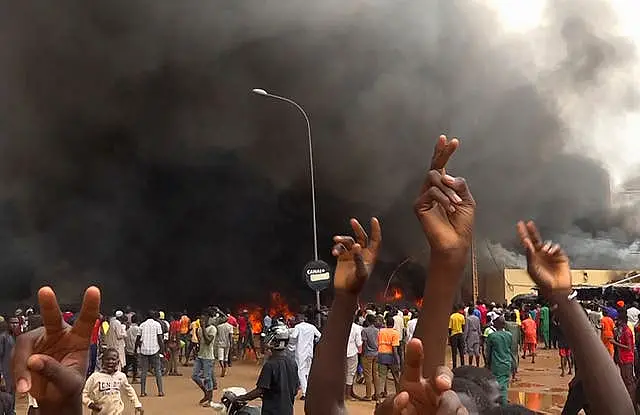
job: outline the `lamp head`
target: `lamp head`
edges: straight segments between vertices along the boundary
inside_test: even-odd
[[[251,90],[253,91],[252,92],[259,95],[266,96],[268,95],[266,91],[264,89],[260,89],[256,88]]]

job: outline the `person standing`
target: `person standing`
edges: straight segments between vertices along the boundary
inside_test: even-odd
[[[535,358],[537,342],[537,326],[534,319],[532,318],[532,314],[524,314],[522,324],[522,329],[524,336],[523,359],[526,359],[527,352],[529,352],[532,358],[532,364],[536,363],[535,362]],[[535,314],[534,310],[531,311]]]
[[[130,323],[125,340],[125,345],[126,365],[123,373],[127,376],[130,369],[132,372],[132,383],[136,383],[139,374],[138,371],[138,350],[136,348],[136,340],[140,334],[140,329],[138,325],[138,317],[136,314],[132,314],[130,318]]]
[[[411,314],[411,318],[407,323],[406,331],[405,336],[405,344],[408,344],[413,337],[414,335],[417,322],[419,316],[419,312],[417,310],[413,310]],[[375,326],[375,315],[373,315],[374,319],[374,323],[372,323],[372,326]]]
[[[545,346],[545,349],[551,349],[550,334],[550,312],[549,308],[545,303],[540,309],[540,316],[541,332]]]
[[[495,332],[490,334],[487,339],[486,350],[487,348],[487,363],[492,373],[495,377],[500,387],[503,405],[507,403],[507,394],[509,381],[510,377],[514,374],[513,370],[515,361],[515,358],[512,353],[512,335],[508,332],[504,330],[505,326],[505,321],[503,317],[498,317],[494,322]]]
[[[514,358],[514,366],[512,369],[514,380],[519,368],[519,355],[520,349],[522,345],[522,339],[521,326],[517,324],[516,319],[515,313],[507,313],[505,321],[505,330],[511,334],[512,336],[511,352]]]
[[[617,361],[622,379],[628,391],[632,401],[635,405],[636,399],[636,379],[634,373],[634,344],[633,335],[628,325],[628,319],[626,311],[623,308],[618,314],[616,321],[616,327],[618,334],[613,342],[618,349],[617,357]]]
[[[87,378],[96,370],[98,354],[98,347],[99,343],[101,326],[101,322],[102,316],[96,320],[93,328],[90,341],[89,358],[89,363],[86,376]]]
[[[612,317],[611,316],[612,312],[606,307],[603,307],[604,316],[602,318],[600,323],[601,331],[601,337],[602,341],[609,353],[613,359],[614,353],[614,346],[613,342],[614,338],[614,329],[615,325]]]
[[[4,320],[0,322],[0,372],[5,383],[6,391],[11,397],[10,410],[7,414],[15,415],[15,387],[13,379],[12,366],[11,362],[14,348],[15,346],[15,340],[13,336],[10,332],[8,323]]]
[[[482,332],[480,320],[477,315],[473,313],[474,309],[470,308],[468,316],[464,325],[464,342],[466,350],[466,354],[468,355],[468,364],[472,365],[473,356],[475,358],[477,367],[480,367],[480,347]]]
[[[105,339],[105,344],[107,348],[112,348],[118,351],[119,355],[117,371],[122,369],[126,361],[125,347],[126,327],[121,323],[120,319],[123,319],[124,315],[123,311],[117,310],[109,319],[109,329],[106,334]]]
[[[380,329],[378,336],[378,353],[379,383],[378,390],[381,394],[386,389],[387,377],[390,370],[391,371],[396,390],[400,390],[399,367],[399,359],[397,351],[400,345],[400,340],[397,331],[393,329],[394,323],[392,316],[387,316],[385,319],[386,328]]]
[[[453,368],[457,368],[457,356],[460,355],[460,365],[464,367],[464,331],[465,319],[463,315],[462,305],[456,305],[454,310],[449,319],[449,343],[451,348],[451,352],[453,364]]]
[[[141,392],[140,397],[147,397],[146,388],[146,379],[149,368],[153,369],[155,375],[158,392],[158,396],[162,397],[165,396],[163,388],[163,383],[160,359],[160,353],[164,353],[164,349],[163,330],[160,324],[156,319],[158,315],[154,310],[147,313],[147,318],[140,326],[140,333],[136,341],[136,348],[140,348]]]
[[[181,348],[180,346],[180,357],[179,362],[181,362],[183,357],[187,355],[186,354],[190,340],[190,336],[189,334],[191,321],[187,313],[187,310],[184,310],[182,315],[180,318],[180,328],[179,335]],[[185,365],[187,360],[185,359]]]
[[[199,318],[201,327],[197,331],[200,347],[198,354],[193,367],[192,379],[197,386],[203,391],[204,395],[199,403],[205,407],[210,406],[213,399],[213,391],[216,387],[215,377],[213,371],[215,338],[217,333],[216,327],[210,323],[209,317],[204,311]]]
[[[375,326],[375,315],[367,314],[365,318],[364,327],[361,333],[363,349],[362,361],[366,392],[363,400],[367,401],[371,400],[376,401],[379,395],[378,390],[378,367],[377,363],[378,349],[378,337],[379,331]]]
[[[356,325],[357,317],[358,318],[356,314],[352,323],[350,332],[347,343],[346,355],[345,380],[345,396],[350,400],[360,400],[360,397],[355,394],[353,390],[353,384],[357,369],[358,363],[358,355],[362,350],[362,339],[361,334],[362,326]]]
[[[565,377],[565,371],[568,367],[568,375],[571,376],[572,375],[573,363],[572,355],[570,346],[566,340],[561,326],[558,321],[557,326],[558,347],[561,365],[561,377]]]
[[[217,352],[217,356],[221,369],[221,377],[225,377],[228,369],[228,361],[232,343],[233,327],[229,322],[227,318],[223,318],[221,323],[216,327],[217,331],[215,343],[215,347]]]
[[[315,326],[307,322],[307,316],[299,316],[301,322],[297,324],[290,334],[294,336],[288,340],[288,342],[295,341],[295,359],[301,392],[301,400],[306,399],[306,394],[308,382],[308,378],[313,358],[314,346],[321,337],[321,334]]]

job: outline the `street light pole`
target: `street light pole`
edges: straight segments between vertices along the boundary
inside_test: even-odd
[[[312,217],[313,233],[314,255],[314,261],[318,261],[318,245],[317,228],[316,207],[315,184],[315,177],[312,140],[311,127],[309,117],[305,111],[298,103],[291,99],[270,93],[263,89],[256,88],[251,91],[258,95],[268,97],[288,103],[296,107],[303,116],[307,125],[308,148],[309,156],[309,165],[312,203]],[[318,311],[318,325],[319,327],[321,318],[320,315],[320,290],[316,290],[316,304]]]

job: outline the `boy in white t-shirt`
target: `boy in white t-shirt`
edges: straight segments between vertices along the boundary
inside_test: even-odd
[[[83,404],[90,408],[92,414],[109,415],[121,415],[124,411],[124,402],[122,401],[120,389],[124,388],[127,395],[136,409],[136,414],[144,414],[142,406],[133,387],[129,383],[126,375],[117,369],[119,362],[119,353],[115,348],[110,348],[105,350],[102,356],[102,367],[101,371],[93,373],[86,381],[82,394]]]

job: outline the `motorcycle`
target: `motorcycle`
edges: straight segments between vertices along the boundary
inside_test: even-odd
[[[239,387],[232,387],[223,389],[223,394],[220,405],[215,405],[214,409],[222,415],[261,415],[261,407],[249,405],[246,402],[238,401],[236,397],[246,394],[246,389]]]

